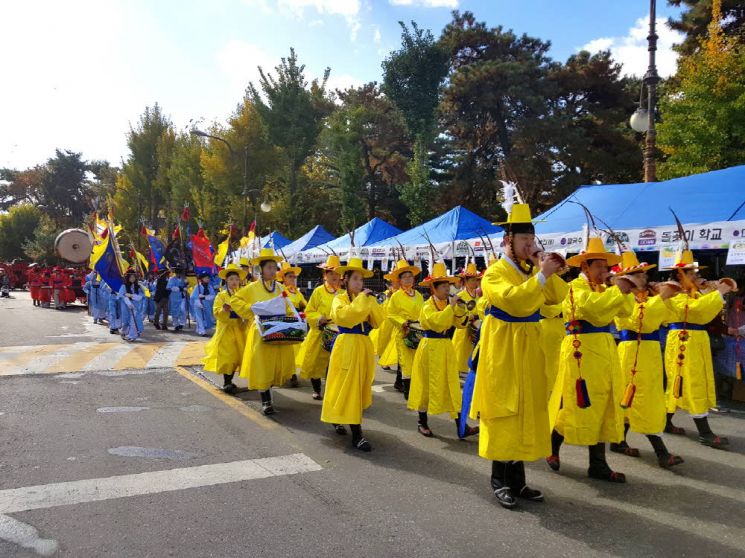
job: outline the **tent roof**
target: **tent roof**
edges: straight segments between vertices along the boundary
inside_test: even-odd
[[[375,243],[376,246],[397,246],[399,242],[405,246],[427,244],[426,233],[434,245],[459,240],[465,240],[477,238],[486,234],[492,235],[501,232],[502,228],[494,225],[488,220],[461,206],[457,206],[442,215],[412,229],[385,240]]]
[[[541,234],[561,233],[581,230],[586,221],[582,207],[569,201],[578,201],[587,206],[593,214],[615,229],[627,229],[674,225],[674,219],[668,208],[673,208],[683,223],[705,223],[745,219],[745,165],[660,182],[649,183],[583,186],[557,205],[536,218],[545,222],[536,224],[536,233]]]
[[[277,231],[273,231],[269,234],[261,238],[261,247],[270,247],[270,241],[274,240],[273,241],[275,249],[283,248],[293,242],[292,241]]]
[[[355,229],[354,235],[355,247],[361,247],[371,245],[399,234],[402,232],[400,229],[377,217]],[[317,250],[324,249],[337,252],[347,250],[351,247],[351,241],[349,233],[344,235],[316,247]]]
[[[292,255],[314,247],[334,239],[334,236],[329,233],[323,226],[318,225],[296,240],[283,247],[282,250],[288,258]]]

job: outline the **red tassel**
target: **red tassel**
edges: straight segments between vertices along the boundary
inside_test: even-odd
[[[635,383],[629,383],[626,388],[620,404],[621,407],[625,409],[630,408],[632,404],[636,389]]]
[[[682,388],[683,380],[682,376],[678,375],[675,379],[674,381],[673,392],[674,398],[679,399],[682,395]]]
[[[577,406],[582,409],[590,407],[591,404],[585,380],[584,378],[580,378],[576,380],[576,384]]]

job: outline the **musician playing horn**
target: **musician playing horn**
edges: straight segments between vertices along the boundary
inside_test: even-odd
[[[536,502],[543,502],[543,493],[527,486],[523,461],[541,459],[550,454],[550,432],[547,405],[547,389],[545,363],[541,340],[540,311],[541,305],[559,303],[566,295],[567,285],[556,273],[565,265],[561,256],[550,254],[541,255],[537,248],[529,206],[523,203],[514,203],[514,185],[505,182],[504,196],[507,221],[501,224],[505,230],[503,245],[505,256],[486,269],[481,286],[487,307],[478,345],[478,363],[470,416],[480,419],[479,456],[492,461],[491,487],[499,503],[506,508],[515,508],[518,498]]]

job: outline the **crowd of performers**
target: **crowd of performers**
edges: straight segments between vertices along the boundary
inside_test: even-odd
[[[28,266],[26,274],[26,281],[34,306],[62,310],[80,298],[80,287],[84,281],[85,271],[78,268],[67,268],[58,266],[46,267],[33,263]]]
[[[605,449],[634,458],[641,453],[625,441],[628,430],[647,436],[661,468],[672,468],[684,460],[669,451],[662,434],[683,435],[685,430],[670,421],[678,408],[692,416],[702,445],[723,449],[729,442],[712,432],[706,415],[716,404],[711,351],[705,325],[722,311],[725,295],[737,287],[731,280],[704,281],[689,249],[682,249],[666,283],[648,283],[647,272],[655,266],[639,262],[633,250],[618,255],[607,250],[601,238],[590,236],[582,253],[568,259],[539,250],[528,205],[516,202],[509,207],[501,259],[492,258],[482,273],[471,263],[457,276],[450,275],[443,261],[434,264],[428,277],[422,279],[420,269],[402,258],[385,277],[390,286],[382,298],[364,286],[371,273],[357,257],[344,264],[332,254],[322,266],[323,280],[307,301],[296,287],[300,268],[292,266],[268,248],[248,263],[261,271],[248,282],[246,269],[233,263],[218,273],[222,283],[212,306],[217,331],[206,346],[204,369],[224,376],[224,392],[235,393],[234,374],[246,380],[249,389],[259,391],[264,415],[275,414],[271,388],[303,378],[310,381],[313,400],[322,401],[320,419],[340,435],[351,435],[352,447],[368,453],[373,447],[362,431],[363,413],[373,403],[372,388],[376,365],[396,370],[395,388],[403,394],[407,408],[417,413],[416,430],[425,437],[433,436],[428,417],[448,413],[460,439],[478,435],[479,455],[492,462],[491,488],[501,506],[512,508],[521,500],[543,502],[543,494],[527,484],[524,461],[545,460],[552,470],[560,471],[562,443],[588,447],[588,476],[617,484],[627,481],[623,473],[610,469]],[[562,276],[572,267],[577,277],[569,282]],[[416,285],[429,291],[426,301]],[[462,389],[460,373],[469,374]]]

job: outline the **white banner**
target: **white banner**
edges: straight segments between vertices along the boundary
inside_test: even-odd
[[[659,252],[658,269],[668,269],[672,267],[675,263],[675,257],[677,252],[677,248],[673,246],[668,246],[666,247],[662,247]]]

